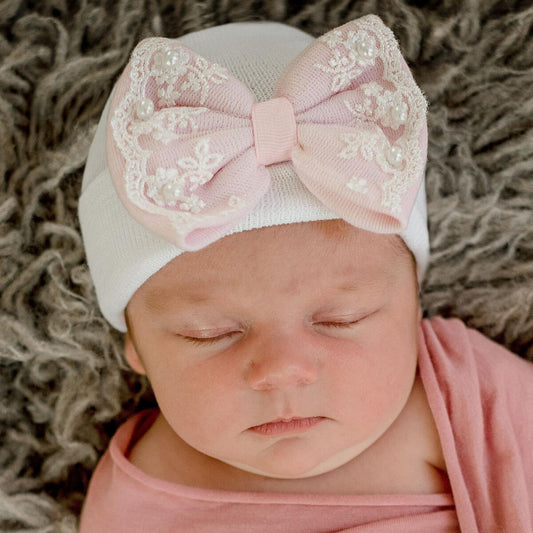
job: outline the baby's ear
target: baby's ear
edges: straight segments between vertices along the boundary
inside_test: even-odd
[[[125,335],[125,355],[126,359],[133,370],[140,374],[146,375],[145,369],[140,357],[128,331]]]

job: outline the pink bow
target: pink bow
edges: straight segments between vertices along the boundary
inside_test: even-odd
[[[221,66],[211,62],[174,40],[162,38],[145,39],[135,49],[112,97],[107,147],[110,172],[119,197],[135,219],[184,250],[197,250],[218,239],[255,207],[270,186],[270,177],[266,166],[290,160],[301,181],[325,206],[354,226],[380,233],[398,233],[406,227],[424,172],[427,146],[426,103],[401,54],[392,32],[376,16],[366,16],[334,29],[313,42],[290,64],[277,82],[273,99],[258,103],[249,89]]]

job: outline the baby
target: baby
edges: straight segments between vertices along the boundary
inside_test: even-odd
[[[92,477],[81,519],[81,532],[378,532],[533,532],[533,425],[520,417],[522,405],[533,401],[533,366],[455,320],[423,319],[417,293],[429,256],[423,176],[427,149],[426,104],[388,28],[374,15],[351,21],[317,39],[286,25],[265,22],[235,23],[196,32],[174,40],[155,38],[139,43],[109,99],[89,154],[80,201],[80,219],[90,267],[103,315],[125,335],[125,356],[134,370],[149,377],[159,408],[138,413],[118,429]]]

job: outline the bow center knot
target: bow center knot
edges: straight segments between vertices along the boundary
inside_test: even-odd
[[[252,106],[251,118],[255,143],[256,158],[259,164],[266,165],[283,162],[291,159],[292,148],[297,144],[297,130],[293,107],[290,101],[285,97],[279,97],[262,102],[255,102]]]

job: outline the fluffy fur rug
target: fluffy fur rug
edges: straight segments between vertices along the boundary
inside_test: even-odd
[[[429,101],[430,138],[427,187],[432,256],[423,291],[425,313],[459,317],[522,356],[533,360],[533,3],[527,1],[315,0],[292,2],[284,0],[208,0],[204,1],[104,0],[6,0],[0,4],[0,531],[74,532],[90,474],[117,426],[136,410],[154,403],[148,384],[130,372],[122,357],[122,338],[107,325],[99,312],[85,261],[76,210],[84,162],[100,112],[135,43],[151,34],[175,37],[200,28],[234,21],[266,19],[283,21],[317,35],[362,14],[376,13],[392,28]]]

